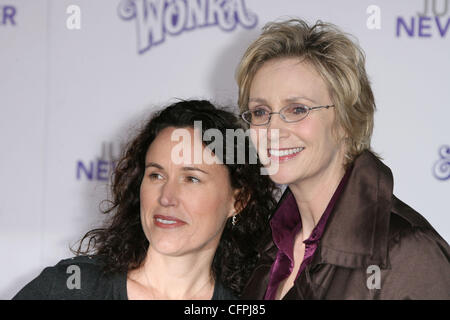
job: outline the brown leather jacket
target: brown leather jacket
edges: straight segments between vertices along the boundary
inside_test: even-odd
[[[391,170],[367,150],[356,159],[348,182],[329,219],[325,230],[311,263],[300,275],[283,299],[450,299],[450,247],[422,216],[393,195],[393,179]],[[269,235],[266,246],[260,251],[260,259],[242,295],[242,299],[262,299],[268,283],[270,269],[277,253],[277,249]],[[279,205],[291,190],[287,189],[280,200]]]

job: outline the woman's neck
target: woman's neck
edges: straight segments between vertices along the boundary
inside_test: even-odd
[[[141,267],[129,273],[128,278],[144,287],[149,299],[156,299],[175,300],[180,299],[184,300],[197,299],[210,299],[213,293],[215,282],[211,270],[212,262],[214,255],[214,251],[208,250],[180,256],[168,256],[158,252],[150,246],[147,255]]]
[[[289,187],[295,198],[299,210],[302,223],[302,230],[303,240],[308,238],[314,228],[318,223],[329,203],[341,180],[345,173],[345,170],[343,166],[337,166],[321,174],[289,185]]]

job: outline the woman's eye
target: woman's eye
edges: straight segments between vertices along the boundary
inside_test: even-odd
[[[301,105],[294,105],[289,108],[289,111],[294,114],[303,114],[307,112],[307,108],[305,106]]]
[[[188,176],[187,178],[186,176],[186,180],[189,182],[195,183],[199,183],[201,181],[197,178],[192,176]]]
[[[158,180],[162,179],[162,176],[160,174],[156,173],[151,173],[149,176],[150,179],[153,180]]]
[[[256,109],[252,111],[252,115],[255,117],[262,117],[268,114],[268,111],[264,109]]]

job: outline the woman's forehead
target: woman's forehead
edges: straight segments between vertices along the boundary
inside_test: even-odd
[[[161,131],[149,147],[146,156],[146,164],[151,162],[161,164],[162,163],[180,166],[178,167],[203,168],[206,170],[213,170],[216,166],[225,167],[220,159],[216,156],[212,150],[205,145],[202,139],[202,132],[191,127],[180,128],[168,127]]]
[[[256,73],[251,85],[249,93],[249,104],[253,103],[267,103],[271,100],[276,100],[281,103],[306,102],[316,104],[329,94],[325,83],[321,77],[310,63],[302,62],[297,59],[286,58],[273,61],[267,61]]]

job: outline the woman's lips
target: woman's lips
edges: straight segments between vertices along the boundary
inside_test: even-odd
[[[155,215],[154,218],[154,222],[157,227],[164,228],[175,228],[180,227],[186,224],[187,223],[183,221],[174,217],[161,215]]]
[[[294,148],[271,149],[268,149],[268,157],[272,160],[280,162],[283,162],[288,161],[296,157],[304,148],[305,147],[296,147]]]

